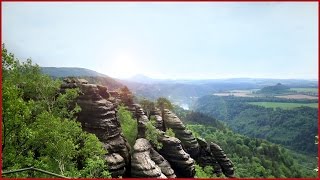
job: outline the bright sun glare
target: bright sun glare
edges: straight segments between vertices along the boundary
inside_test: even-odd
[[[114,58],[114,60],[111,66],[112,74],[114,77],[121,78],[128,78],[134,76],[136,73],[137,75],[137,66],[135,62],[133,57],[128,54],[120,54]]]

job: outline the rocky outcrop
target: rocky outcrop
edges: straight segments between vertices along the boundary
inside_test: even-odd
[[[140,139],[137,139],[135,144],[133,148],[133,152],[131,164],[131,176],[134,177],[150,178],[150,177],[154,178],[158,178],[175,177],[175,176],[174,172],[170,166],[170,164],[159,154],[154,150],[148,140],[142,138],[138,138]]]
[[[175,114],[170,111],[166,109],[164,111],[164,124],[166,128],[170,128],[174,131],[175,135],[181,142],[183,146],[187,153],[189,153],[193,158],[197,158],[197,157],[199,153],[199,145],[196,139],[193,135],[191,131],[186,129],[185,125],[182,122]]]
[[[162,118],[160,110],[156,108],[150,113],[155,120],[154,126],[160,133],[159,142],[162,143],[162,148],[157,151],[148,140],[144,139],[146,136],[146,126],[149,121],[142,108],[139,104],[134,104],[132,94],[128,89],[124,88],[119,91],[108,91],[107,87],[98,85],[90,84],[84,79],[70,78],[66,78],[61,88],[61,92],[65,92],[66,89],[75,88],[80,88],[80,95],[75,102],[82,108],[81,112],[77,114],[77,120],[82,123],[82,128],[87,132],[95,134],[103,144],[108,153],[105,158],[112,177],[152,177],[157,178],[194,177],[195,173],[195,159],[200,166],[213,166],[215,174],[219,175],[224,174],[228,177],[234,177],[234,173],[233,164],[220,147],[213,143],[209,144],[201,139],[196,139],[193,135],[191,131],[187,130],[185,126],[179,118],[169,110],[164,110],[164,118]],[[132,157],[130,154],[130,147],[123,135],[121,129],[120,124],[117,118],[117,105],[124,104],[129,111],[131,111],[138,122],[138,137],[132,151]],[[176,137],[169,137],[163,134],[167,128],[171,128],[174,132]]]
[[[124,175],[126,170],[126,165],[124,159],[119,154],[115,153],[107,154],[105,159],[107,163],[109,171],[112,175],[112,177],[119,177]]]
[[[152,116],[150,117],[155,119],[155,127],[160,130],[165,131],[164,127],[164,123],[161,115],[161,111],[157,108],[156,108],[151,112]]]
[[[230,177],[235,177],[234,171],[233,164],[229,158],[227,158],[226,154],[224,152],[220,147],[220,146],[216,144],[211,142],[210,145],[210,149],[214,157],[217,161],[221,167],[222,171],[225,175],[225,176]]]
[[[109,163],[109,168],[111,172],[115,172],[112,175],[113,177],[122,176],[125,169],[123,165],[129,165],[130,159],[130,147],[125,139],[122,134],[120,124],[116,116],[116,105],[105,99],[109,96],[106,87],[94,85],[95,84],[87,84],[87,82],[76,79],[68,78],[62,86],[62,90],[69,88],[76,88],[76,87],[80,89],[80,95],[75,102],[81,107],[81,111],[78,115],[77,119],[81,124],[83,129],[88,132],[95,134],[104,145],[104,147],[109,153],[106,158]]]
[[[143,115],[139,117],[138,120],[138,138],[144,138],[146,137],[145,133],[146,135],[146,126],[149,121],[146,115]]]
[[[164,157],[160,155],[157,151],[152,148],[150,150],[151,158],[160,168],[162,173],[168,178],[175,178],[176,176],[174,171],[171,167],[171,166],[167,160],[163,158]]]
[[[139,118],[143,115],[145,115],[145,114],[141,106],[142,105],[137,104],[133,104],[133,105],[135,109],[134,115],[136,119],[137,118],[138,119]]]
[[[208,166],[212,166],[213,168],[213,173],[217,175],[218,177],[222,175],[222,171],[221,167],[213,155],[208,144],[204,139],[198,138],[197,139],[197,140],[199,144],[200,148],[199,155],[196,161],[202,167]]]
[[[105,99],[109,99],[110,97],[110,93],[108,92],[108,88],[104,86],[98,85],[97,86],[98,90],[101,97]]]
[[[164,136],[160,139],[160,141],[163,145],[162,149],[159,150],[159,153],[169,162],[177,177],[194,177],[195,173],[195,168],[194,161],[190,156],[189,154],[184,151],[181,145],[181,141],[174,137]]]

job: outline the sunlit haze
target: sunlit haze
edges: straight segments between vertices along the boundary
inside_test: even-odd
[[[150,3],[146,2],[134,3],[123,2],[119,3],[37,3],[3,2],[2,7],[2,37],[7,49],[21,59],[30,58],[41,66],[58,67],[80,67],[90,69],[116,78],[127,78],[137,74],[141,74],[154,78],[181,79],[206,79],[247,77],[252,78],[287,78],[318,79],[318,6],[317,2],[297,3],[222,3],[218,2],[206,3]]]

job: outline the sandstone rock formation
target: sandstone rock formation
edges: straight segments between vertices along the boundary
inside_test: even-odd
[[[72,78],[67,78],[62,86],[62,90],[69,88],[74,88],[78,87],[81,91],[79,96],[76,102],[82,109],[78,116],[77,120],[82,123],[82,128],[86,131],[95,134],[104,145],[109,154],[106,158],[109,163],[109,168],[111,172],[116,172],[111,176],[116,177],[120,175],[123,176],[124,169],[124,165],[129,165],[130,159],[130,147],[121,132],[120,124],[116,116],[116,105],[115,105],[103,97],[108,97],[107,88],[102,86],[98,86],[93,84],[88,84],[84,81]]]
[[[143,115],[139,117],[138,120],[138,138],[144,138],[146,137],[145,132],[146,134],[146,125],[149,121],[146,115]]]
[[[171,168],[169,163],[159,154],[154,150],[148,140],[142,138],[138,138],[140,139],[137,139],[135,144],[133,148],[133,152],[131,164],[131,176],[134,177],[145,177],[162,178],[171,177],[171,178],[175,177],[174,171]]]
[[[233,164],[229,158],[227,158],[226,154],[224,152],[220,147],[220,146],[216,144],[211,142],[210,145],[210,149],[213,155],[218,162],[221,167],[222,171],[225,175],[225,176],[230,177],[235,177],[234,171]]]
[[[124,159],[119,154],[115,153],[110,153],[112,154],[108,154],[105,159],[108,165],[109,172],[112,174],[112,177],[119,177],[124,175],[126,170],[126,165]]]
[[[223,173],[226,177],[234,177],[234,171],[232,162],[230,160],[219,146],[213,143],[209,144],[203,140],[195,138],[190,130],[187,130],[185,126],[179,118],[173,113],[165,108],[164,113],[164,123],[166,128],[170,128],[174,130],[175,135],[181,142],[186,152],[189,153],[192,158],[196,159],[198,164],[203,167],[208,166],[212,166],[216,175],[219,176]]]
[[[195,137],[193,136],[191,131],[186,129],[185,125],[182,122],[175,114],[170,111],[166,109],[164,111],[164,123],[166,128],[170,128],[174,131],[175,135],[181,142],[183,146],[187,153],[188,153],[192,156],[191,157],[195,158],[198,156],[199,152],[199,145]]]
[[[195,168],[194,161],[190,156],[189,154],[184,151],[181,145],[181,141],[175,137],[163,136],[160,140],[160,141],[163,145],[162,149],[159,150],[159,153],[169,162],[177,177],[194,177],[195,173]]]
[[[196,160],[198,164],[202,167],[208,166],[212,166],[213,168],[213,173],[217,175],[218,177],[222,175],[222,171],[221,167],[213,155],[210,149],[210,147],[207,142],[203,139],[197,138],[198,144],[199,142],[200,149],[198,158]]]
[[[82,123],[82,128],[87,132],[95,134],[103,144],[108,153],[105,158],[113,178],[121,176],[128,177],[153,177],[157,178],[194,177],[195,173],[195,159],[201,167],[210,166],[214,167],[214,171],[219,177],[222,173],[229,177],[234,177],[234,171],[232,162],[226,156],[222,149],[217,145],[213,143],[209,144],[201,139],[196,139],[193,135],[191,131],[187,130],[185,126],[182,122],[175,114],[168,110],[164,110],[164,118],[162,118],[160,110],[156,108],[151,113],[155,120],[155,126],[161,134],[158,140],[163,144],[162,148],[158,151],[154,149],[149,141],[145,139],[146,135],[146,125],[149,121],[141,106],[133,102],[133,95],[126,87],[118,91],[108,91],[107,87],[98,85],[90,84],[84,79],[70,78],[66,78],[61,88],[61,92],[71,88],[80,88],[80,95],[77,99],[76,102],[82,109],[78,116],[77,120]],[[132,155],[130,155],[130,146],[127,142],[122,133],[120,125],[116,115],[118,104],[124,104],[128,110],[132,112],[133,116],[138,122],[138,138],[133,148]],[[174,132],[176,137],[170,137],[163,134],[167,128],[171,128]]]
[[[160,130],[164,131],[165,130],[164,127],[164,123],[161,115],[161,111],[157,108],[155,108],[154,111],[151,112],[152,116],[150,116],[154,118],[156,122],[155,127]]]
[[[162,156],[156,151],[152,148],[150,150],[151,155],[151,159],[160,167],[162,173],[168,178],[175,178],[176,176],[174,171],[171,167],[171,166],[167,160],[162,157],[164,156]]]

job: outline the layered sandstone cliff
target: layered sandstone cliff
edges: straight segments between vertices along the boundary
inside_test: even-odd
[[[161,149],[154,148],[150,142],[146,138],[146,125],[150,120],[140,105],[133,102],[133,94],[127,89],[123,89],[119,91],[108,91],[108,87],[92,84],[88,84],[88,82],[82,79],[72,78],[66,78],[61,88],[62,92],[70,88],[79,88],[81,95],[77,98],[76,102],[82,109],[78,115],[77,119],[82,125],[83,129],[90,133],[95,134],[103,144],[108,153],[105,159],[112,177],[154,177],[158,178],[191,177],[195,177],[195,162],[203,167],[208,166],[212,166],[218,177],[222,174],[228,177],[234,177],[234,170],[232,162],[228,159],[223,151],[217,144],[204,142],[204,140],[195,138],[191,131],[188,130],[183,123],[175,114],[168,110],[161,111],[157,108],[152,111],[151,116],[155,121],[154,125],[161,135],[158,140],[162,145]],[[137,139],[134,146],[130,147],[122,133],[120,124],[117,115],[117,108],[119,104],[124,104],[138,122],[138,132]],[[169,127],[175,132],[175,137],[170,137],[163,134]]]

